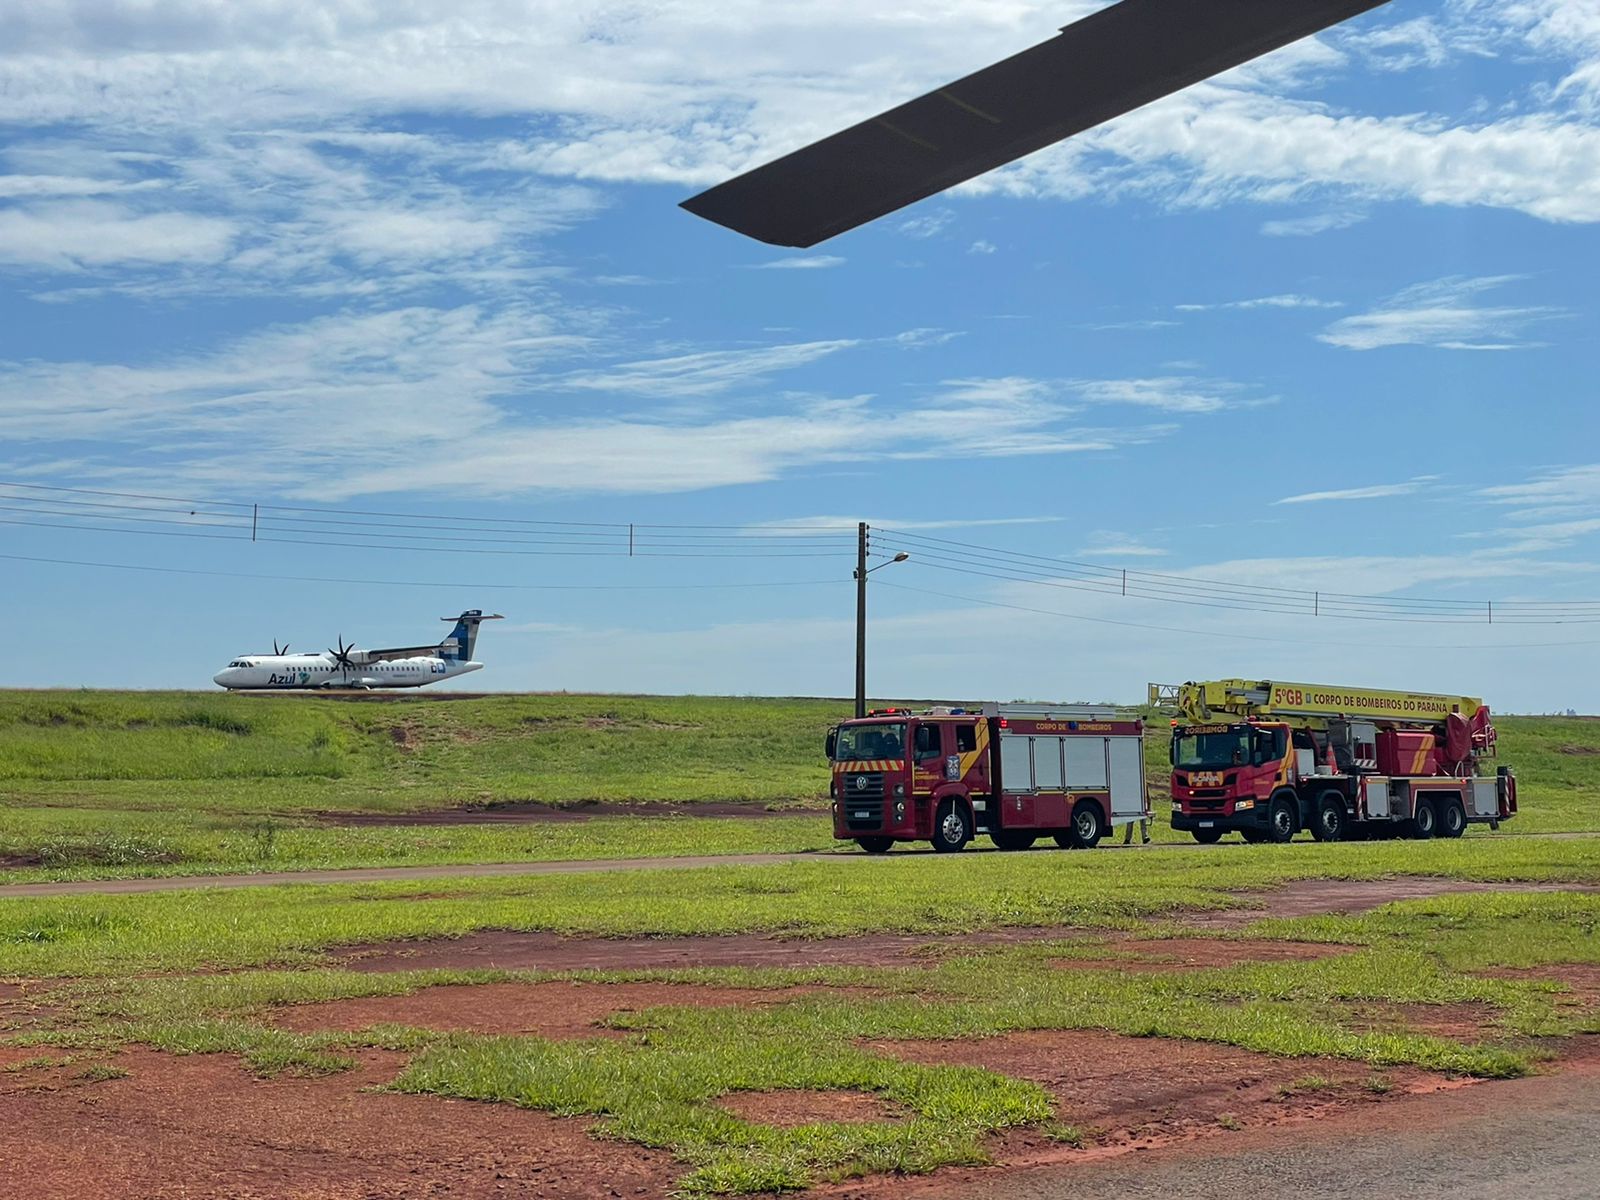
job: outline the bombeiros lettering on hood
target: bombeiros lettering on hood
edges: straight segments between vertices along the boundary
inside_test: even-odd
[[[417,687],[481,670],[484,664],[473,659],[479,626],[484,621],[504,618],[475,609],[440,619],[455,623],[449,635],[439,643],[364,650],[338,636],[336,646],[319,653],[290,653],[290,646],[274,644],[273,652],[245,654],[233,659],[213,677],[217,684],[229,690],[257,690],[360,689]]]

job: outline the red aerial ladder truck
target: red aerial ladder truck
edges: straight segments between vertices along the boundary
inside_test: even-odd
[[[1251,842],[1288,842],[1303,828],[1323,842],[1368,836],[1459,837],[1469,823],[1482,822],[1494,827],[1517,813],[1516,779],[1509,766],[1483,775],[1485,761],[1495,754],[1496,736],[1488,708],[1476,698],[1267,681],[1228,680],[1149,687],[1152,706],[1177,710],[1172,732],[1171,825],[1207,844],[1234,830]]]
[[[1150,817],[1144,778],[1143,723],[1138,716],[1089,705],[989,704],[977,709],[938,707],[918,713],[904,708],[881,709],[838,726],[827,735],[826,752],[832,764],[831,795],[835,838],[855,840],[867,853],[885,853],[898,841],[930,841],[938,852],[960,851],[977,833],[987,833],[1001,850],[1023,850],[1045,835],[1064,848],[1092,848],[1109,828]]]

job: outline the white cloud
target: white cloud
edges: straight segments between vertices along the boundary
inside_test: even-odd
[[[1279,505],[1375,499],[1411,495],[1423,490],[1430,484],[1437,481],[1439,476],[1418,476],[1406,482],[1312,492],[1288,496],[1273,502]]]
[[[596,371],[572,373],[561,380],[564,387],[597,391],[634,393],[654,397],[707,396],[759,381],[779,372],[795,369],[860,345],[858,340],[835,340],[724,351],[709,351],[627,363]]]
[[[1352,227],[1361,223],[1367,219],[1366,214],[1336,211],[1308,215],[1303,217],[1269,220],[1261,225],[1261,234],[1270,237],[1310,237],[1323,233]]]
[[[1600,463],[1546,469],[1535,474],[1533,478],[1510,484],[1495,485],[1481,490],[1478,494],[1493,503],[1513,507],[1519,510],[1511,515],[1538,519],[1553,516],[1565,516],[1593,509],[1600,510]]]
[[[920,212],[914,216],[899,222],[896,227],[900,233],[913,238],[922,239],[932,238],[943,232],[956,218],[954,210],[947,208],[937,208],[930,211]]]
[[[1152,408],[1171,413],[1207,414],[1238,406],[1254,406],[1271,402],[1270,398],[1250,398],[1238,385],[1183,376],[1071,381],[1067,384],[1068,392],[1088,403]]]
[[[173,264],[218,262],[228,253],[238,233],[231,221],[172,213],[137,214],[112,203],[85,200],[51,204],[47,206],[0,209],[0,261],[23,266],[70,270],[126,264]]]
[[[1530,325],[1566,315],[1563,310],[1544,306],[1492,306],[1475,303],[1477,296],[1516,280],[1513,275],[1475,278],[1452,277],[1407,288],[1367,313],[1342,318],[1318,335],[1319,340],[1345,349],[1366,350],[1403,345],[1417,345],[1448,349],[1505,350],[1526,347],[1521,335]]]
[[[1169,554],[1169,550],[1149,545],[1137,536],[1116,531],[1103,530],[1090,533],[1088,543],[1076,553],[1085,559],[1106,558],[1143,558],[1164,557]]]
[[[802,270],[831,268],[843,265],[847,260],[842,257],[834,255],[808,255],[783,258],[756,264],[748,264],[746,269],[798,269]]]
[[[1324,300],[1300,294],[1278,294],[1251,299],[1203,304],[1191,303],[1174,306],[1180,312],[1199,312],[1234,309],[1247,310],[1266,308],[1289,309],[1334,309],[1344,307],[1343,302]]]
[[[982,255],[992,255],[996,252],[997,248],[995,244],[985,239],[981,239],[972,243],[967,253]]]

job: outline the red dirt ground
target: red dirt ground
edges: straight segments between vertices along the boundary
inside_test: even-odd
[[[169,1200],[414,1200],[423,1196],[470,1200],[611,1200],[616,1197],[662,1197],[682,1169],[666,1155],[634,1146],[597,1141],[585,1133],[586,1120],[561,1119],[511,1106],[362,1091],[394,1077],[403,1062],[398,1055],[369,1054],[358,1072],[321,1078],[253,1079],[231,1056],[177,1056],[130,1050],[113,1060],[130,1077],[91,1083],[73,1080],[71,1067],[21,1089],[15,1076],[0,1075],[0,1127],[3,1131],[5,1194],[20,1200]]]
[[[941,936],[925,934],[875,935],[829,939],[788,939],[756,934],[650,939],[567,938],[547,933],[488,930],[449,939],[421,939],[346,947],[336,953],[343,966],[368,971],[453,967],[554,970],[655,968],[685,966],[744,966],[879,965],[903,959],[923,947],[969,948],[980,944],[1082,937],[1085,931],[1077,926]],[[1301,881],[1267,892],[1240,894],[1240,900],[1263,907],[1183,914],[1184,924],[1201,930],[1238,929],[1266,916],[1285,917],[1365,911],[1393,901],[1466,891],[1563,890],[1555,886],[1461,882],[1417,877],[1373,881]],[[1205,954],[1203,939],[1173,939],[1184,943],[1184,952]]]
[[[699,966],[797,967],[823,965],[913,965],[932,950],[968,950],[979,945],[1080,937],[1084,930],[1075,928],[1005,930],[942,937],[924,934],[892,934],[820,939],[782,938],[755,934],[634,939],[570,938],[548,933],[490,930],[451,939],[426,939],[347,947],[339,952],[340,965],[355,970],[381,972],[412,969],[465,968],[533,970],[652,969]]]
[[[284,1007],[274,1012],[275,1025],[302,1033],[322,1030],[355,1031],[379,1024],[399,1024],[443,1032],[458,1031],[499,1035],[528,1035],[554,1039],[613,1036],[620,1034],[600,1024],[616,1013],[669,1005],[705,1007],[764,1006],[820,992],[837,995],[841,989],[802,988],[750,989],[655,983],[604,984],[565,982],[436,986],[403,996],[357,998]]]
[[[1183,924],[1197,929],[1238,928],[1263,918],[1286,918],[1334,914],[1356,914],[1398,901],[1467,892],[1513,892],[1596,891],[1600,888],[1577,884],[1506,883],[1460,881],[1417,876],[1408,876],[1366,881],[1344,880],[1301,880],[1271,890],[1239,894],[1241,899],[1261,907],[1183,914]]]
[[[1108,970],[1147,972],[1233,966],[1241,964],[1315,960],[1351,952],[1359,947],[1332,944],[1273,941],[1258,939],[1165,938],[1161,939],[1125,939],[1106,943],[1104,957],[1079,959],[1062,958],[1055,963],[1063,969]]]
[[[1349,1027],[1362,1032],[1407,1031],[1472,1044],[1500,1033],[1493,1025],[1500,1011],[1492,1005],[1480,1002],[1464,1002],[1444,1004],[1406,1003],[1369,1003],[1356,1006],[1345,1020]]]

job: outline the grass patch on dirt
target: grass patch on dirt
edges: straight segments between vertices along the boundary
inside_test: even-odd
[[[1381,947],[1426,947],[1429,954],[1455,970],[1472,971],[1493,968],[1532,968],[1567,963],[1600,964],[1600,895],[1579,892],[1509,893],[1442,896],[1394,903],[1368,913],[1346,916],[1330,915],[1289,920],[1267,920],[1250,927],[1248,934]]]

